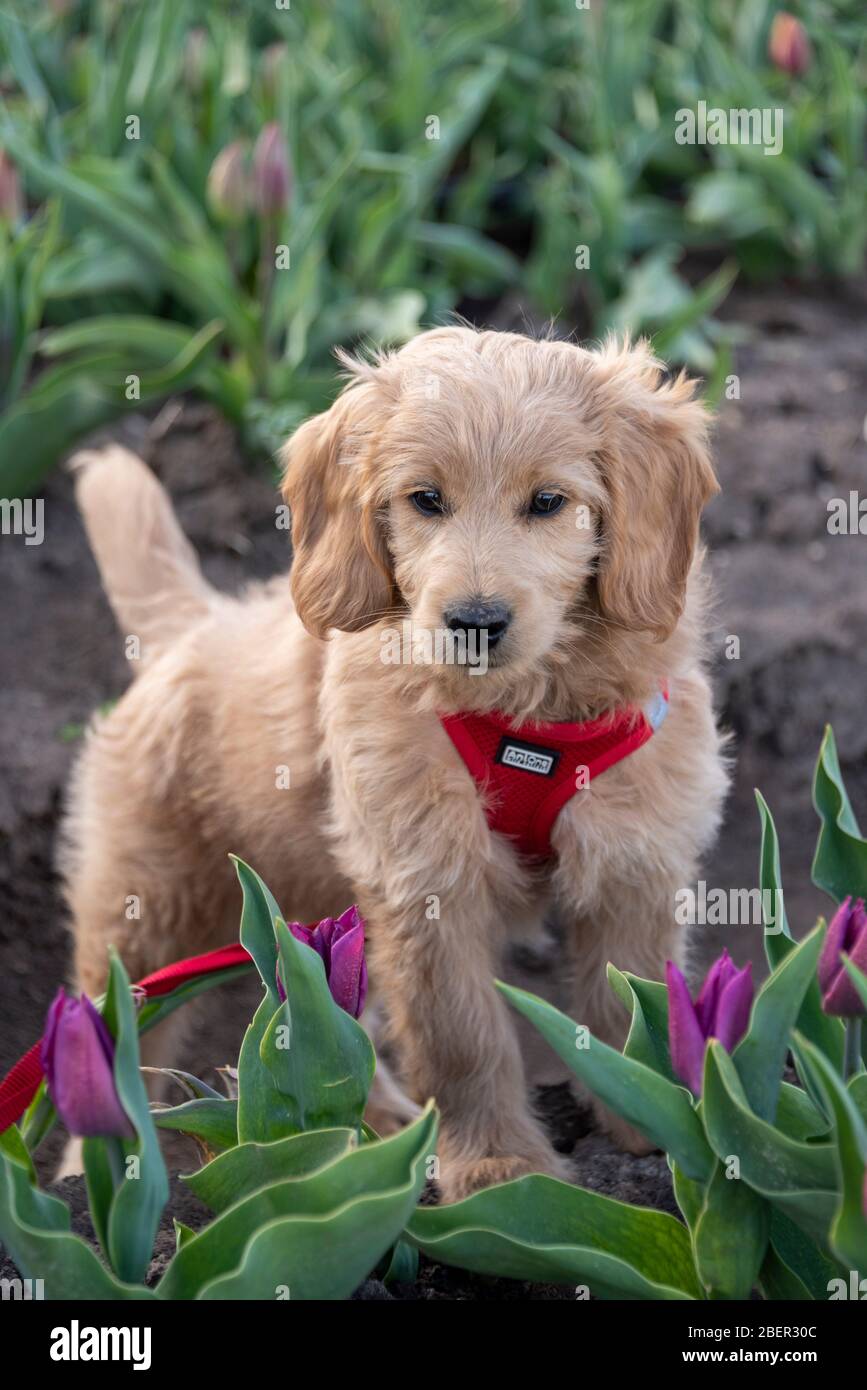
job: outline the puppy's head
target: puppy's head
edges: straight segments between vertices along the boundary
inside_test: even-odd
[[[685,377],[667,382],[645,346],[608,345],[595,353],[570,344],[454,327],[424,333],[398,352],[369,363],[345,361],[353,379],[331,410],[303,424],[285,448],[284,494],[292,512],[293,592],[302,622],[319,637],[332,628],[357,631],[389,615],[410,617],[414,629],[485,634],[490,672],[499,684],[530,673],[590,629],[669,636],[681,614],[703,506],[717,489],[706,446],[707,418]]]

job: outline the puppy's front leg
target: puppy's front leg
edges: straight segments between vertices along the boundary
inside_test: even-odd
[[[615,995],[606,977],[609,961],[618,969],[652,980],[664,980],[666,960],[680,960],[683,930],[675,921],[675,880],[662,876],[638,884],[626,883],[610,884],[604,899],[582,912],[570,932],[575,1019],[589,1028],[591,1035],[620,1050],[625,1042],[630,1022],[627,1011]],[[623,1149],[634,1154],[648,1154],[655,1147],[635,1128],[594,1098],[594,1105],[600,1124]]]
[[[438,919],[428,920],[424,911],[395,910],[380,903],[365,903],[371,928],[373,977],[385,1003],[406,1081],[418,1101],[434,1096],[441,1113],[438,1183],[447,1200],[456,1200],[480,1188],[537,1170],[562,1176],[561,1164],[528,1107],[519,1044],[505,1005],[492,984],[496,972],[491,937],[486,931],[484,907],[473,894],[443,897]]]

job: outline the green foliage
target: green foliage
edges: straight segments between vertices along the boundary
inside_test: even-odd
[[[614,1299],[677,1299],[702,1297],[695,1275],[686,1228],[668,1214],[635,1207],[540,1175],[522,1178],[479,1193],[463,1201],[440,1208],[418,1208],[407,1228],[408,1237],[428,1256],[480,1273],[546,1282],[587,1284],[595,1297]]]
[[[35,11],[29,0],[12,0],[0,18],[0,139],[22,175],[29,215],[0,229],[0,458],[0,492],[27,494],[75,439],[132,407],[192,387],[220,406],[253,453],[271,453],[304,415],[326,405],[334,389],[330,353],[335,343],[399,343],[467,301],[482,314],[505,290],[517,288],[543,314],[566,315],[594,334],[613,327],[651,335],[659,352],[706,375],[713,397],[730,369],[730,333],[712,318],[738,270],[757,275],[820,271],[846,275],[861,268],[865,243],[864,90],[856,0],[810,9],[813,64],[799,79],[775,71],[765,55],[771,8],[638,0],[581,11],[551,0],[524,5],[478,0],[469,13],[454,0],[412,6],[400,0],[322,0],[296,7],[214,5],[203,0],[132,0],[119,8],[93,0]],[[229,217],[207,195],[215,157],[236,141],[248,149],[270,121],[286,132],[292,169],[292,197],[285,211],[263,220],[248,206]],[[698,103],[784,111],[785,140],[775,157],[751,145],[677,144],[677,112]],[[683,261],[691,253],[717,265],[696,286]],[[289,248],[290,266],[275,270],[275,247]],[[590,264],[576,269],[577,249],[591,247]]]
[[[389,1281],[415,1278],[419,1253],[485,1275],[579,1285],[603,1299],[742,1300],[757,1290],[769,1300],[818,1300],[867,1263],[867,1071],[850,1055],[844,1076],[839,1023],[830,1031],[811,992],[825,931],[822,921],[798,943],[787,932],[780,899],[767,917],[774,941],[771,972],[754,1001],[747,1031],[731,1056],[715,1037],[706,1043],[700,1096],[678,1084],[669,1047],[669,1002],[665,987],[609,967],[609,982],[632,1018],[622,1054],[543,1000],[500,983],[505,998],[533,1023],[591,1092],[666,1151],[682,1221],[536,1174],[501,1184],[449,1206],[418,1206],[425,1178],[436,1175],[436,1113],[431,1103],[415,1122],[387,1140],[378,1139],[361,1118],[373,1074],[373,1050],[361,1027],[332,999],[319,953],[291,935],[267,886],[247,864],[235,861],[243,892],[241,938],[262,978],[263,998],[243,1042],[237,1070],[237,1095],[223,1096],[184,1072],[168,1072],[192,1099],[149,1113],[138,1065],[136,1017],[126,975],[115,957],[103,1016],[115,1040],[115,1085],[137,1133],[134,1140],[87,1139],[84,1158],[92,1219],[107,1265],[71,1230],[66,1205],[39,1190],[29,1152],[49,1124],[45,1094],[36,1098],[25,1123],[0,1137],[0,1235],[24,1277],[43,1278],[47,1298],[332,1299],[346,1298],[374,1269]],[[195,1135],[208,1161],[184,1180],[215,1216],[197,1233],[175,1221],[176,1252],[154,1292],[144,1287],[156,1228],[168,1191],[153,1124]],[[819,757],[820,863],[858,866],[863,849],[828,734]],[[771,814],[761,798],[761,884],[780,889],[779,851]],[[847,963],[860,997],[867,1007],[867,976]],[[789,1053],[802,1084],[782,1079]],[[140,1161],[133,1176],[126,1170],[130,1156]]]

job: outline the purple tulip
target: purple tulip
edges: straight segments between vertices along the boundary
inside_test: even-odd
[[[846,970],[840,954],[845,953],[861,971],[867,972],[867,913],[863,899],[857,899],[853,906],[851,898],[847,896],[830,921],[818,966],[818,976],[822,997],[822,1007],[827,1014],[847,1018],[863,1017],[867,1011]]]
[[[85,994],[79,999],[69,996],[60,988],[49,1010],[41,1050],[41,1060],[50,1097],[61,1120],[71,1134],[84,1137],[134,1137],[135,1131],[122,1107],[116,1088],[113,1074],[114,1042],[103,1019]]]
[[[296,923],[287,924],[289,930],[296,939],[315,949],[322,959],[330,991],[336,1003],[354,1018],[358,1018],[363,1010],[367,992],[367,970],[365,958],[365,923],[357,907],[353,905],[336,919],[325,918],[312,928]],[[286,999],[285,991],[278,974],[277,985],[281,999]]]
[[[683,974],[671,961],[666,964],[669,1011],[669,1042],[672,1065],[676,1074],[696,1096],[701,1092],[704,1055],[708,1040],[715,1037],[730,1054],[747,1030],[753,997],[751,963],[738,971],[725,949],[706,975],[697,999],[693,1003]]]
[[[292,171],[288,147],[279,125],[274,121],[264,126],[256,142],[253,153],[253,191],[257,210],[264,216],[269,217],[281,212],[289,205],[292,189]]]

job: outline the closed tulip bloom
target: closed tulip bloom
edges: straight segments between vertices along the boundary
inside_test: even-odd
[[[207,197],[208,203],[215,216],[227,223],[238,223],[250,207],[250,184],[247,167],[247,151],[243,141],[237,140],[226,146],[214,159],[207,180]]]
[[[781,70],[795,76],[802,75],[809,68],[811,60],[811,49],[809,39],[801,22],[787,12],[780,12],[775,15],[770,31],[768,48],[769,56],[773,64]]]
[[[313,928],[290,922],[288,928],[295,938],[316,950],[322,959],[330,991],[336,1003],[353,1017],[358,1018],[363,1010],[367,992],[367,970],[365,956],[365,923],[356,906],[352,906],[336,919],[325,918]],[[282,998],[286,996],[278,975],[278,988]]]
[[[256,208],[263,216],[272,216],[282,211],[288,206],[292,187],[292,174],[288,146],[278,124],[272,121],[263,128],[256,142],[253,154],[253,189]]]
[[[41,1058],[49,1095],[61,1120],[71,1134],[83,1137],[134,1137],[135,1131],[122,1107],[114,1081],[114,1042],[103,1019],[86,996],[76,999],[67,995],[61,987],[49,1010],[41,1052]]]
[[[826,1014],[848,1018],[863,1016],[867,1011],[846,970],[841,956],[844,952],[861,971],[867,973],[867,913],[864,901],[858,898],[853,906],[851,897],[847,897],[837,910],[828,927],[818,967],[818,976],[822,999],[822,1006]]]
[[[746,1032],[753,998],[751,963],[738,970],[725,950],[710,969],[694,1003],[682,972],[670,961],[666,965],[669,1011],[669,1040],[672,1065],[676,1074],[696,1096],[701,1092],[704,1056],[708,1040],[715,1037],[730,1054]]]

